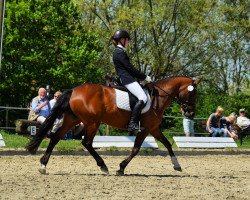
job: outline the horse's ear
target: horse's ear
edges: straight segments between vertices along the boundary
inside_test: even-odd
[[[202,81],[200,79],[196,79],[195,81],[194,79],[194,84],[197,85]]]

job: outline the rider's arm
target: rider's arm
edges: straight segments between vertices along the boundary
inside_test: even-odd
[[[143,80],[145,80],[147,76],[143,73],[138,70],[130,63],[130,59],[129,58],[125,52],[123,52],[119,54],[120,58],[120,61],[128,72],[129,72],[130,75],[136,78]]]

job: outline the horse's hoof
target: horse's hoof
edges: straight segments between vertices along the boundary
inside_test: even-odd
[[[42,174],[46,174],[46,169],[44,168],[39,168],[38,171]]]
[[[105,173],[107,175],[109,175],[109,171],[106,165],[105,165],[101,167],[100,166],[101,171]]]
[[[38,150],[32,150],[26,147],[26,149],[31,155],[35,155],[37,151]]]
[[[42,164],[40,168],[37,170],[42,174],[46,174],[46,165]]]
[[[174,170],[182,172],[182,168],[180,167],[174,167]]]
[[[124,171],[120,170],[117,170],[116,173],[116,175],[121,176],[123,176],[124,175]]]

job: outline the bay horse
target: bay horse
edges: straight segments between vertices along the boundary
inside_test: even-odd
[[[46,136],[47,132],[52,126],[57,117],[61,116],[63,113],[64,118],[62,126],[59,128],[50,140],[49,144],[44,154],[40,159],[41,167],[39,170],[42,174],[46,174],[46,167],[53,149],[60,139],[62,139],[68,130],[83,121],[85,133],[82,144],[89,152],[93,157],[102,171],[107,174],[109,173],[108,169],[104,161],[95,150],[92,145],[96,133],[101,122],[120,129],[126,130],[131,116],[131,112],[121,109],[116,106],[116,98],[114,88],[100,85],[86,83],[65,92],[57,101],[50,114],[42,125],[35,136],[30,141],[26,148],[31,154],[35,154],[41,142]],[[149,84],[150,87],[154,88],[156,95],[151,96],[152,103],[150,109],[145,113],[141,115],[141,124],[144,129],[136,135],[134,146],[129,156],[120,163],[120,169],[117,171],[117,175],[123,175],[126,167],[132,159],[139,151],[144,140],[149,133],[156,139],[162,143],[168,150],[174,169],[178,171],[182,171],[181,167],[172,149],[172,145],[170,143],[160,130],[159,126],[163,117],[164,111],[170,104],[174,100],[181,105],[185,112],[195,113],[196,87],[200,82],[200,80],[196,80],[189,77],[179,76],[174,77],[169,77]]]

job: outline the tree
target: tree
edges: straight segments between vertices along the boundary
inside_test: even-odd
[[[52,85],[52,89],[62,89],[71,88],[80,84],[86,81],[97,82],[102,70],[95,67],[93,63],[99,54],[100,48],[99,41],[96,34],[88,32],[84,27],[81,20],[82,16],[75,5],[69,0],[20,0],[18,1],[8,1],[6,5],[5,34],[3,49],[3,58],[1,74],[0,93],[1,97],[0,102],[0,106],[7,103],[10,105],[26,105],[37,92],[38,87],[48,84]]]
[[[100,57],[99,63],[105,63],[105,70],[112,71],[113,65],[110,58],[112,54],[112,47],[109,41],[111,36],[116,29],[121,28],[127,29],[131,32],[133,40],[130,51],[135,66],[142,69],[145,73],[147,66],[151,66],[151,75],[157,78],[168,75],[179,74],[186,74],[202,78],[206,88],[213,88],[213,90],[228,94],[237,93],[241,90],[244,82],[248,82],[250,76],[247,61],[249,52],[247,53],[249,37],[249,16],[247,12],[248,5],[247,1],[239,0],[224,0],[220,1],[212,0],[191,0],[187,1],[173,0],[159,0],[155,1],[149,0],[134,0],[122,1],[100,0],[89,0],[77,1],[84,15],[83,21],[88,29],[95,32],[100,36],[102,45],[107,47],[102,50],[104,56]]]

